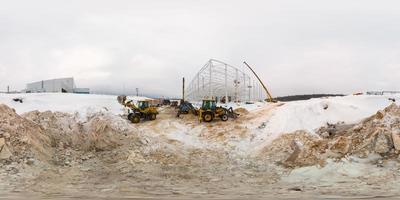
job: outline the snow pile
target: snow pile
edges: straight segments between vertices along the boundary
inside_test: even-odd
[[[269,145],[265,146],[258,154],[261,158],[273,160],[287,167],[300,167],[316,165],[324,166],[327,159],[341,159],[348,156],[356,156],[362,158],[367,158],[371,156],[378,156],[384,159],[398,158],[400,151],[400,107],[394,103],[383,110],[355,125],[351,126],[340,126],[343,128],[334,129],[329,125],[331,129],[328,135],[324,133],[327,128],[321,128],[319,133],[324,136],[321,137],[302,131],[282,135],[276,139]]]
[[[333,144],[330,148],[334,156],[355,155],[362,157],[367,157],[373,153],[378,154],[384,157],[397,156],[400,151],[400,107],[395,104],[393,104],[374,115],[364,120],[360,123],[345,131],[334,133],[334,140]]]
[[[60,93],[34,93],[28,94],[22,93],[24,94],[0,94],[0,102],[9,106],[15,109],[18,114],[20,114],[31,111],[37,110],[42,112],[47,111],[56,111],[70,113],[79,116],[83,120],[89,115],[101,111],[109,111],[116,114],[123,114],[123,108],[117,101],[117,96],[111,95],[80,94]],[[150,98],[144,97],[137,97],[133,96],[128,98],[134,101],[149,99]],[[22,103],[14,101],[13,102],[13,98],[20,98],[24,101]]]
[[[358,123],[360,120],[373,114],[377,111],[384,108],[392,102],[388,101],[389,96],[346,96],[344,97],[336,97],[312,99],[311,100],[290,102],[286,103],[275,110],[273,114],[269,119],[265,119],[267,126],[267,132],[273,138],[280,135],[282,133],[287,133],[299,130],[304,130],[310,132],[314,132],[314,130],[328,123],[335,123],[339,122],[352,123]]]

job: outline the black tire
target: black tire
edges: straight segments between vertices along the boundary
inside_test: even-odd
[[[127,117],[129,121],[132,121],[132,117],[134,116],[134,113],[129,113]]]
[[[156,114],[152,113],[154,114],[150,114],[150,120],[155,120],[156,118]]]
[[[220,116],[221,120],[223,121],[227,121],[228,119],[228,115],[226,114],[224,114]]]
[[[204,122],[209,122],[213,121],[214,117],[213,113],[211,112],[204,112],[202,116]]]
[[[138,115],[133,115],[131,119],[131,122],[134,123],[139,123],[140,121],[140,116]]]

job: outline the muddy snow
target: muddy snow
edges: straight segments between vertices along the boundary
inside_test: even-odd
[[[175,199],[180,198],[283,198],[297,197],[346,198],[394,197],[398,195],[400,168],[400,107],[388,101],[386,96],[348,96],[287,103],[238,105],[234,108],[241,113],[239,119],[226,122],[200,123],[194,115],[186,115],[176,118],[176,109],[161,106],[157,120],[134,124],[128,122],[114,96],[45,94],[23,94],[24,103],[12,102],[13,95],[0,95],[0,193],[2,197],[9,198],[157,198]]]

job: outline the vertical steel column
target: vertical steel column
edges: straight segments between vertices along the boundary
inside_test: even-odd
[[[196,99],[198,100],[200,97],[200,85],[199,72],[197,75],[197,93],[196,97],[197,95]]]
[[[225,64],[225,102],[226,106],[228,102],[228,90],[227,75],[227,64]]]
[[[212,61],[210,61],[209,66],[209,99],[213,99],[212,94],[213,96],[212,91]]]
[[[203,75],[202,77],[202,84],[201,97],[203,100],[204,96],[205,84],[205,80]]]
[[[252,85],[251,80],[249,76],[249,81],[248,85],[249,83],[248,88],[249,91],[248,92],[249,96],[248,101],[251,102],[251,95],[252,87],[251,83]]]
[[[183,76],[182,83],[182,100],[184,103],[185,99],[185,79]],[[192,85],[192,83],[190,87],[191,89]]]
[[[237,104],[238,100],[238,87],[239,83],[238,76],[238,70],[236,67],[236,79],[234,85],[235,83],[235,101]]]
[[[246,87],[247,89],[246,82],[246,77],[244,71],[243,73],[243,81],[244,79],[243,87],[244,91],[243,92],[243,101],[245,101],[246,97],[246,90],[247,92]]]
[[[253,97],[252,101],[256,102],[254,101],[256,101],[256,96],[257,98],[256,93],[256,88],[254,80],[251,82],[253,82],[252,86],[253,84],[253,89],[252,94],[253,92]]]

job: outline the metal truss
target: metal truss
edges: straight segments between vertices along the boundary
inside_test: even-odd
[[[229,99],[225,102],[248,102],[261,101],[265,99],[265,94],[260,83],[258,81],[254,75],[250,75],[239,69],[226,63],[211,58],[200,70],[194,77],[185,90],[186,90],[185,99],[192,101],[200,101],[203,99],[216,99],[214,100]]]

